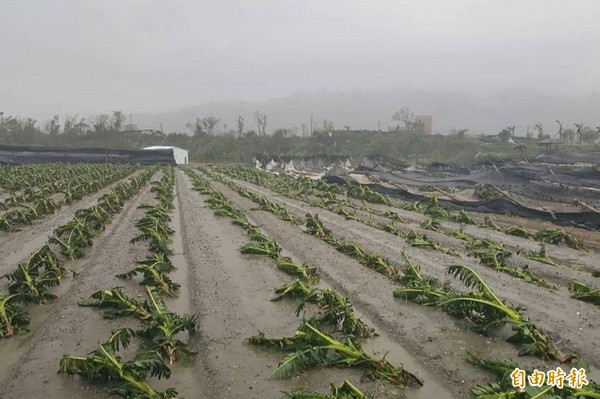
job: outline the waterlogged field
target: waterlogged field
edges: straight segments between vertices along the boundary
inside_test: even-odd
[[[111,394],[127,398],[578,398],[600,398],[597,369],[600,365],[600,234],[521,218],[452,211],[441,207],[434,196],[427,204],[393,200],[361,186],[342,186],[301,178],[295,179],[242,166],[186,168],[99,165],[0,167],[0,384],[1,398],[106,398]]]

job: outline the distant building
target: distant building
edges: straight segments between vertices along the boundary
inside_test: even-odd
[[[419,131],[426,135],[431,135],[433,132],[433,119],[432,115],[417,115],[416,118],[416,123],[417,129],[414,130]]]
[[[184,149],[178,147],[172,146],[149,146],[142,149],[145,150],[172,150],[174,160],[177,165],[184,165],[188,164],[188,151]]]

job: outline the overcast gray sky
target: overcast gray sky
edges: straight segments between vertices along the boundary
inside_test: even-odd
[[[129,112],[151,112],[174,109],[215,100],[257,100],[299,91],[342,90],[400,87],[458,91],[466,93],[521,88],[576,94],[598,91],[600,84],[600,0],[416,0],[412,1],[392,0],[139,0],[0,0],[0,111],[23,115],[48,115],[54,113],[96,113],[119,109]]]

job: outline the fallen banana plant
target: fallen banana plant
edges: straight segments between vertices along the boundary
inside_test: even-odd
[[[441,232],[441,228],[440,230],[441,225],[438,221],[432,218],[429,218],[421,224],[421,227],[425,229],[437,232]]]
[[[124,316],[133,316],[141,320],[145,320],[152,317],[148,302],[141,302],[136,299],[131,297],[120,287],[115,287],[111,289],[98,291],[91,295],[89,300],[80,302],[78,306],[86,306],[104,309],[104,319],[113,319]]]
[[[171,364],[177,360],[183,358],[188,358],[196,353],[188,350],[186,344],[174,337],[181,332],[188,332],[188,334],[195,334],[195,329],[196,317],[187,315],[182,316],[170,311],[157,294],[147,287],[148,305],[152,315],[145,322],[144,327],[135,333],[146,340],[145,346],[149,350],[158,353],[170,362]]]
[[[393,221],[379,227],[380,229],[397,236],[403,238],[407,237],[406,236],[402,231],[397,228],[396,223]]]
[[[29,315],[21,308],[17,304],[20,299],[20,295],[16,294],[6,295],[0,294],[0,338],[5,338],[20,334],[29,331],[25,328],[30,322]]]
[[[375,211],[379,216],[385,217],[397,222],[404,223],[406,223],[404,219],[402,217],[401,218],[397,212],[389,211],[384,211],[380,213],[378,213]]]
[[[140,284],[153,287],[157,289],[161,292],[169,296],[176,296],[181,284],[174,283],[167,275],[167,274],[176,270],[168,258],[162,253],[158,253],[149,256],[144,260],[135,262],[138,266],[126,273],[116,275],[117,278],[126,279],[130,279],[140,274],[144,277]]]
[[[423,212],[423,209],[421,204],[419,203],[421,202],[405,202],[400,208],[404,210],[416,212]]]
[[[479,226],[486,228],[497,231],[502,231],[502,230],[495,222],[491,216],[488,215],[484,217],[484,222]]]
[[[325,228],[323,224],[318,215],[319,214],[311,215],[310,213],[306,215],[306,221],[305,225],[307,229],[307,233],[314,236],[318,237],[324,240],[330,240],[333,236],[331,230]]]
[[[71,230],[67,237],[59,237],[53,236],[49,238],[48,243],[56,245],[60,248],[61,253],[67,257],[71,260],[74,260],[83,257],[84,253],[82,248],[91,245],[91,238],[83,236],[76,230]]]
[[[277,243],[272,239],[268,239],[257,242],[250,242],[243,245],[240,249],[241,253],[246,254],[251,254],[267,256],[271,258],[276,260],[280,257],[281,249]]]
[[[467,288],[476,289],[468,293],[454,291],[447,285],[441,285],[434,280],[423,276],[419,267],[415,266],[406,256],[404,276],[398,280],[406,287],[394,291],[394,296],[399,298],[408,299],[424,305],[440,307],[443,311],[455,317],[469,320],[473,325],[473,329],[486,336],[490,329],[499,327],[507,324],[511,326],[514,333],[507,341],[519,345],[521,354],[529,354],[549,359],[555,359],[562,362],[570,360],[575,355],[563,355],[550,340],[548,336],[534,325],[522,308],[512,307],[501,300],[477,273],[469,267],[462,265],[453,265],[448,268],[448,274],[460,280]]]
[[[534,236],[525,228],[521,226],[510,226],[503,230],[505,234],[511,235],[524,238],[529,238]]]
[[[357,318],[350,303],[347,298],[343,297],[333,289],[327,289],[311,288],[298,279],[293,282],[285,285],[279,288],[274,292],[278,295],[272,300],[276,301],[286,298],[300,300],[301,302],[296,311],[297,316],[305,309],[306,303],[315,303],[325,312],[321,315],[312,317],[309,321],[310,324],[318,328],[334,328],[346,336],[355,337],[355,339],[362,339],[369,338],[374,336],[374,330],[366,325],[361,319]]]
[[[29,258],[28,262],[19,265],[15,271],[9,274],[4,276],[11,282],[9,286],[9,293],[14,294],[19,294],[19,301],[37,303],[45,303],[56,297],[47,290],[50,287],[59,285],[62,278],[68,273],[60,261],[46,244]]]
[[[471,253],[475,257],[480,259],[480,263],[498,270],[505,266],[506,259],[512,255],[511,253],[502,249],[489,249],[485,250],[475,251]]]
[[[291,299],[301,299],[309,297],[314,290],[304,282],[301,280],[297,279],[290,283],[286,284],[281,287],[276,289],[275,292],[277,296],[271,300],[276,301],[286,298]]]
[[[10,273],[7,277],[11,282],[9,286],[9,292],[12,294],[20,294],[19,298],[23,301],[41,304],[46,303],[51,300],[56,298],[56,295],[50,293],[48,287],[59,285],[59,277],[53,272],[47,272],[42,275],[37,274],[34,270],[29,270],[26,264],[20,264],[14,272]]]
[[[461,281],[468,288],[476,289],[470,293],[449,292],[438,300],[437,305],[452,316],[469,319],[473,324],[475,330],[483,334],[487,334],[490,328],[510,324],[514,333],[507,341],[520,345],[520,354],[529,354],[539,356],[543,358],[554,359],[564,362],[571,359],[575,355],[564,355],[556,348],[547,335],[533,324],[522,308],[509,306],[497,297],[495,293],[475,271],[465,265],[453,265],[448,268],[448,273]]]
[[[462,229],[458,229],[451,231],[449,235],[455,238],[465,241],[470,242],[476,239],[472,236],[464,232],[465,231],[461,228]]]
[[[442,286],[436,280],[422,275],[420,267],[412,263],[406,254],[403,253],[405,262],[405,266],[403,270],[403,274],[398,280],[404,287],[395,290],[393,294],[396,297],[413,301],[420,304],[430,306],[435,306],[439,300],[447,294],[450,288],[446,285]]]
[[[481,264],[492,267],[497,271],[508,274],[512,276],[523,280],[529,283],[544,287],[550,287],[545,280],[536,276],[528,264],[521,268],[519,267],[508,266],[506,263],[506,259],[511,256],[510,252],[503,250],[495,250],[491,249],[486,251],[474,251],[472,255],[480,259]]]
[[[573,293],[572,297],[579,300],[589,302],[600,306],[600,288],[593,288],[579,281],[574,280],[570,282],[569,290]]]
[[[321,331],[307,322],[304,322],[292,337],[276,338],[268,338],[262,333],[249,339],[251,344],[273,348],[283,352],[289,353],[280,363],[272,374],[275,379],[290,378],[312,368],[337,366],[342,367],[358,367],[366,370],[365,375],[369,378],[375,380],[383,380],[402,388],[409,386],[421,386],[422,382],[418,377],[408,371],[402,366],[394,366],[383,358],[378,358],[369,354],[349,337],[339,340]]]
[[[454,250],[447,248],[438,243],[429,240],[427,236],[423,234],[413,230],[407,234],[406,239],[407,243],[413,247],[422,248],[427,248],[431,249],[447,254],[455,256],[458,254]]]
[[[584,249],[583,241],[579,238],[572,235],[559,228],[551,228],[549,229],[543,229],[538,231],[534,236],[536,240],[557,245],[563,242],[568,246],[572,248],[577,250]]]
[[[527,258],[533,260],[553,266],[560,267],[560,265],[550,258],[547,252],[546,248],[543,243],[538,251],[526,251],[523,255]]]
[[[171,370],[164,364],[159,353],[154,351],[143,351],[132,360],[124,361],[117,353],[121,347],[126,349],[135,335],[135,331],[128,329],[114,330],[109,340],[105,343],[100,345],[98,349],[85,356],[64,355],[60,361],[59,368],[59,373],[65,373],[71,375],[78,375],[90,379],[110,382],[117,381],[117,387],[111,389],[110,393],[123,398],[132,399],[160,399],[177,398],[177,393],[174,389],[170,388],[163,392],[159,392],[150,386],[146,380],[148,376],[158,378],[170,378]]]
[[[276,264],[278,269],[288,274],[299,277],[305,281],[312,284],[319,282],[319,277],[316,271],[316,267],[311,267],[304,264],[300,264],[293,262],[291,258],[283,256],[279,256],[276,260]]]
[[[468,242],[465,246],[468,249],[489,249],[495,251],[503,251],[503,244],[497,242],[490,239],[485,238],[481,239],[474,238]]]
[[[449,220],[459,223],[463,224],[474,225],[476,224],[474,220],[463,210],[462,210],[457,213],[458,214],[452,213],[449,216]]]
[[[162,254],[166,256],[173,254],[168,245],[172,242],[170,237],[174,232],[169,225],[171,217],[167,210],[161,205],[157,204],[153,205],[143,204],[138,208],[147,209],[144,217],[136,222],[136,226],[142,233],[135,237],[130,241],[131,243],[144,242],[148,244],[151,251]]]
[[[445,209],[439,205],[438,194],[433,194],[429,201],[429,202],[425,209],[423,213],[434,218],[440,218],[449,219],[449,212]]]
[[[187,358],[195,353],[187,349],[186,344],[174,337],[183,331],[191,334],[195,333],[196,316],[182,316],[170,311],[160,296],[160,291],[146,285],[146,298],[143,302],[127,295],[120,287],[115,287],[109,290],[102,290],[92,294],[89,300],[80,303],[79,306],[89,306],[104,309],[104,317],[108,319],[124,316],[132,316],[144,322],[142,328],[136,331],[134,335],[144,339],[143,348],[158,353],[172,363],[181,358]]]

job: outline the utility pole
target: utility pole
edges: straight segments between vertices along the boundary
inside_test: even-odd
[[[163,125],[161,121],[160,123],[160,127],[161,133],[163,133],[164,135]]]
[[[313,113],[311,112],[310,129],[310,135],[312,138],[313,134]]]

